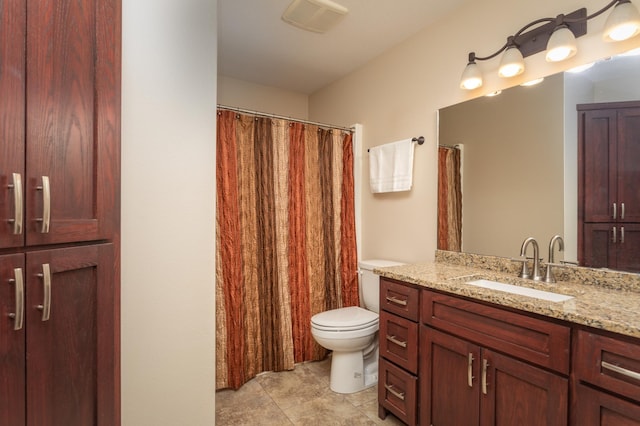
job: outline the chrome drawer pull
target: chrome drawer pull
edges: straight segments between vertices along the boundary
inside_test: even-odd
[[[403,392],[399,392],[394,389],[393,390],[393,386],[385,384],[385,389],[388,391],[397,398],[403,401],[405,400],[405,393]]]
[[[387,296],[386,299],[388,302],[396,304],[402,306],[407,306],[407,301],[398,299],[392,296]]]
[[[50,319],[51,301],[51,279],[50,264],[43,264],[42,266],[43,274],[37,274],[37,276],[43,279],[44,300],[42,305],[37,305],[36,308],[42,311],[42,321],[47,321]]]
[[[613,203],[613,217],[612,217],[615,221],[617,218],[617,203]]]
[[[612,229],[612,243],[617,243],[617,229],[618,228],[614,227]]]
[[[401,348],[406,348],[407,346],[407,342],[405,341],[401,341],[397,340],[395,336],[386,335],[386,339],[389,341],[397,345],[403,347]]]
[[[487,373],[488,361],[485,359],[483,359],[482,368],[482,393],[486,395],[487,393]]]
[[[601,364],[602,368],[610,370],[630,378],[640,381],[640,373],[630,370],[624,368],[607,362],[602,360]]]
[[[14,198],[14,218],[7,221],[13,224],[13,234],[17,235],[22,234],[23,230],[23,195],[21,177],[20,173],[12,173],[12,184],[9,184],[7,187],[13,190]]]
[[[40,233],[48,233],[50,226],[51,197],[49,177],[47,176],[42,176],[42,186],[37,186],[36,189],[43,192],[43,214],[42,218],[37,218],[36,221],[41,223]]]
[[[20,268],[14,268],[14,274],[15,278],[8,281],[11,283],[15,283],[15,313],[10,313],[9,317],[14,319],[14,325],[13,330],[19,330],[23,328],[24,318],[24,283],[22,269]]]
[[[621,227],[620,234],[620,243],[623,244],[624,244],[625,235],[624,228],[625,227]]]
[[[624,220],[625,212],[625,204],[623,203],[621,203],[621,220]]]
[[[473,382],[474,376],[472,375],[473,371],[473,363],[474,359],[472,353],[468,353],[468,385],[469,387],[473,387]]]

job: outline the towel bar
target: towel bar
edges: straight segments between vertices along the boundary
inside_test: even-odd
[[[414,137],[412,138],[412,142],[417,142],[418,145],[420,145],[424,144],[425,140],[424,136],[420,136],[418,137]],[[370,152],[369,148],[368,150],[367,148],[367,152]]]

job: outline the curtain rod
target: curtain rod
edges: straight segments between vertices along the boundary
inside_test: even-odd
[[[355,128],[351,127],[344,127],[306,120],[298,119],[293,118],[275,114],[261,112],[240,108],[234,107],[218,104],[216,108],[223,109],[243,113],[265,117],[280,119],[312,125],[316,125],[322,127],[341,130],[350,132],[354,132]]]

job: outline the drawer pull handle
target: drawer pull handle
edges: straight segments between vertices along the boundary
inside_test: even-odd
[[[389,302],[398,305],[403,306],[407,306],[407,301],[405,300],[398,299],[392,296],[387,296],[386,299]]]
[[[625,217],[625,204],[623,203],[621,203],[621,220],[624,220],[625,219],[624,215]]]
[[[613,203],[613,220],[617,220],[617,203]]]
[[[482,393],[486,395],[487,393],[487,373],[488,361],[485,359],[483,359],[482,366]]]
[[[22,187],[21,174],[17,173],[12,173],[12,179],[13,183],[8,185],[8,189],[9,188],[13,190],[14,200],[14,218],[7,221],[13,224],[13,234],[15,235],[22,234],[23,230],[23,192]]]
[[[601,364],[602,368],[613,371],[620,374],[633,379],[640,381],[640,373],[630,370],[624,368],[607,362],[602,360]]]
[[[15,313],[10,313],[9,316],[10,318],[14,319],[14,325],[13,330],[19,330],[23,328],[24,318],[24,287],[23,272],[21,268],[14,268],[14,274],[15,278],[9,279],[9,282],[15,284]]]
[[[403,348],[406,348],[407,346],[407,342],[405,341],[401,341],[396,339],[396,336],[392,336],[388,335],[387,334],[386,339],[389,341]]]
[[[473,382],[474,376],[472,375],[473,371],[473,363],[474,359],[472,353],[468,353],[468,385],[469,387],[473,387]]]
[[[46,263],[42,265],[43,274],[37,274],[37,276],[43,279],[43,287],[44,293],[43,304],[36,306],[36,309],[42,311],[42,321],[47,321],[50,319],[51,301],[51,278],[50,265]]]
[[[39,191],[42,191],[43,205],[43,214],[42,218],[37,218],[36,221],[41,223],[40,233],[48,233],[50,228],[51,204],[51,199],[50,182],[48,176],[42,176],[42,185],[35,188]]]
[[[385,389],[388,391],[397,398],[403,401],[405,400],[405,393],[403,392],[399,392],[394,389],[392,385],[389,385],[385,384]]]

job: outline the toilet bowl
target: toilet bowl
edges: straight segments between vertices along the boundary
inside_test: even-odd
[[[330,388],[335,392],[348,394],[360,391],[366,388],[377,384],[378,378],[378,343],[377,334],[379,326],[378,312],[379,308],[379,277],[373,273],[373,268],[400,265],[400,263],[382,260],[360,261],[360,286],[363,304],[367,309],[359,307],[346,307],[319,313],[313,316],[311,320],[311,329],[312,335],[318,344],[332,351],[330,383]]]

